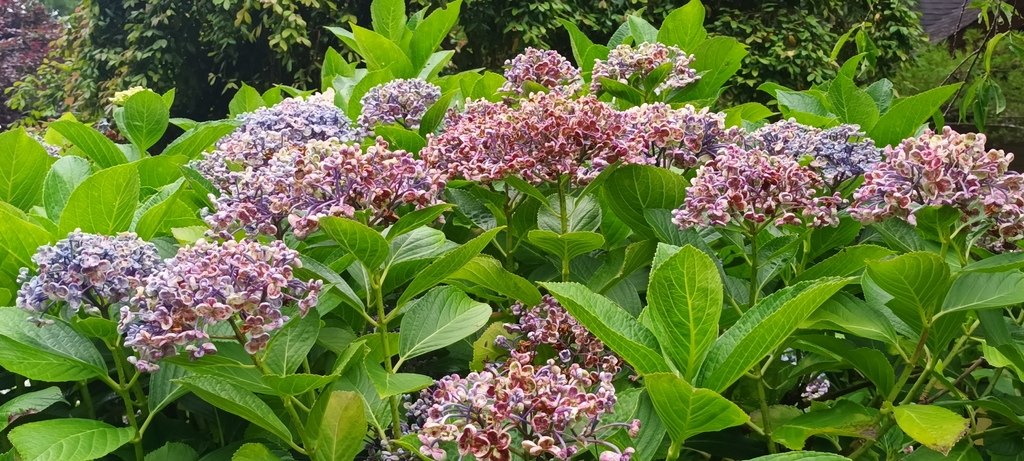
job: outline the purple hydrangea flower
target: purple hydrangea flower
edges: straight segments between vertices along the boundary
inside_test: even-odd
[[[794,120],[782,120],[760,128],[749,137],[747,142],[753,147],[759,147],[776,155],[784,155],[799,160],[810,158],[810,165],[820,171],[827,185],[834,188],[844,181],[859,176],[872,169],[881,161],[881,149],[877,148],[872,140],[855,125],[843,125],[826,129],[820,129],[798,123]]]
[[[130,359],[141,372],[158,370],[157,360],[174,354],[181,345],[193,360],[217,351],[207,332],[212,325],[228,322],[238,329],[248,353],[253,354],[265,347],[270,338],[270,332],[283,326],[289,318],[281,312],[284,306],[297,306],[301,315],[305,315],[317,302],[321,281],[304,282],[293,277],[293,269],[301,266],[297,253],[278,241],[265,245],[255,241],[230,241],[220,244],[199,240],[193,246],[182,247],[163,269],[149,276],[128,305],[121,308],[120,330],[124,337],[124,344],[134,349],[137,356]]]
[[[511,350],[533,360],[537,354],[539,345],[549,346],[563,364],[578,363],[584,367],[614,374],[621,369],[621,359],[611,351],[607,350],[603,343],[573,317],[551,295],[544,295],[541,304],[530,307],[518,302],[511,307],[512,314],[519,318],[518,322],[505,324],[505,329],[513,335],[511,339],[502,337],[495,342],[504,344]]]
[[[335,141],[313,141],[303,146],[279,150],[258,170],[249,169],[236,175],[234,184],[219,197],[210,197],[215,202],[217,211],[206,218],[214,230],[230,233],[239,226],[251,233],[276,234],[285,219],[297,238],[303,238],[317,229],[319,219],[328,216],[352,217],[358,213],[365,213],[372,226],[397,220],[396,210],[402,206],[423,207],[437,203],[446,180],[440,172],[426,167],[424,162],[401,150],[391,151],[381,138],[364,152],[358,144],[350,145]]]
[[[830,389],[832,383],[827,379],[826,374],[822,373],[818,375],[810,382],[806,385],[804,390],[801,394],[801,397],[808,400],[816,400],[826,395]]]
[[[399,124],[406,128],[414,130],[419,129],[422,118],[432,104],[438,101],[442,95],[439,87],[421,79],[397,79],[371,88],[361,99],[362,111],[358,121],[361,128],[371,134],[376,126],[381,125]]]
[[[639,421],[600,425],[599,418],[613,411],[616,400],[611,373],[590,371],[575,364],[563,367],[551,360],[540,368],[528,363],[530,359],[513,352],[513,358],[504,366],[470,374],[463,378],[458,375],[447,376],[438,381],[432,390],[422,393],[420,401],[412,406],[425,414],[418,435],[421,445],[421,454],[436,460],[447,459],[441,443],[454,442],[461,456],[471,455],[477,460],[504,461],[509,459],[516,441],[520,446],[515,449],[535,458],[567,460],[591,446],[599,446],[608,454],[601,454],[601,459],[628,461],[633,453],[631,448],[621,450],[601,438],[609,433],[625,426],[634,438],[639,430]]]
[[[542,50],[530,47],[520,54],[510,60],[506,60],[504,76],[506,81],[499,91],[519,95],[525,94],[524,84],[529,81],[551,90],[572,94],[577,92],[582,86],[583,82],[579,70],[557,52],[552,50]]]
[[[427,146],[421,153],[421,157],[434,167],[445,170],[452,176],[487,183],[515,175],[532,183],[555,182],[567,174],[575,184],[587,183],[613,162],[646,163],[637,139],[628,135],[623,114],[591,95],[576,100],[555,92],[531,94],[516,107],[484,101],[469,102],[463,113],[452,113],[447,130],[436,136],[430,135]]]
[[[114,237],[83,233],[77,229],[55,244],[39,247],[31,259],[38,266],[33,276],[27,268],[22,268],[18,280],[21,286],[17,294],[16,305],[36,315],[39,319],[55,304],[64,303],[67,310],[64,315],[71,316],[81,310],[92,313],[106,310],[125,303],[148,276],[159,270],[163,265],[155,246],[140,239],[134,233],[124,233]]]
[[[663,102],[638,106],[626,110],[624,115],[627,120],[629,135],[635,138],[643,148],[650,162],[667,167],[693,168],[702,159],[713,157],[718,150],[726,145],[738,143],[743,137],[739,128],[725,128],[725,113],[710,112],[706,107],[699,110],[690,105],[675,110]]]
[[[727,146],[720,151],[719,155],[698,169],[682,206],[674,212],[673,222],[682,228],[711,225],[744,227],[769,222],[779,225],[788,224],[819,226],[834,225],[838,222],[837,207],[842,201],[838,194],[831,196],[818,196],[816,191],[822,184],[820,177],[812,169],[802,166],[789,157],[771,155],[760,149],[746,150],[737,146]]]
[[[691,66],[693,57],[677,47],[658,43],[646,42],[634,47],[622,44],[611,50],[606,60],[595,60],[592,76],[591,91],[596,94],[602,90],[599,78],[605,78],[626,84],[635,79],[644,80],[656,69],[667,64],[671,67],[664,81],[654,89],[657,94],[684,87],[698,80],[699,76]]]

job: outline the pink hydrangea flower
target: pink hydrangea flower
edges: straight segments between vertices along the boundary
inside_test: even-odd
[[[419,129],[422,118],[430,107],[441,98],[441,88],[422,79],[414,79],[397,79],[371,88],[361,99],[362,111],[358,121],[361,128],[367,133],[373,133],[374,128],[378,125],[399,124],[406,128],[414,130]]]
[[[610,51],[607,59],[595,61],[592,76],[591,91],[596,94],[603,90],[599,78],[605,78],[627,84],[632,80],[644,80],[656,69],[667,64],[671,67],[665,80],[654,89],[659,94],[684,87],[698,80],[699,76],[691,66],[693,57],[677,47],[651,42],[644,42],[635,47],[625,44],[619,45]]]
[[[505,69],[504,76],[506,81],[499,91],[521,95],[525,93],[523,86],[528,80],[550,90],[572,94],[578,91],[582,86],[583,82],[579,70],[557,52],[552,50],[541,50],[530,47],[512,59],[505,62]]]
[[[677,109],[661,102],[634,107],[625,111],[629,136],[634,137],[651,163],[667,167],[691,168],[696,166],[700,160],[713,157],[718,150],[726,145],[740,143],[743,139],[742,133],[737,127],[725,128],[725,114],[709,111],[706,107],[699,110],[690,105]]]

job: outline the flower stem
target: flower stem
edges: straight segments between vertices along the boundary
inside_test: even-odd
[[[767,399],[763,374],[759,370],[759,373],[751,378],[756,380],[757,393],[760,407],[761,417],[761,428],[766,438],[767,448],[770,454],[778,453],[777,447],[771,437],[772,430],[770,422],[770,411]]]
[[[559,212],[561,228],[561,234],[564,235],[569,232],[569,218],[567,208],[567,189],[568,176],[564,176],[560,178],[558,185],[558,194],[560,206]],[[561,282],[569,282],[569,258],[564,252],[561,256]]]
[[[108,383],[115,384],[112,388],[124,403],[126,419],[129,425],[134,431],[135,434],[131,442],[134,448],[135,458],[139,461],[144,460],[144,452],[142,444],[142,436],[136,415],[136,410],[129,390],[128,381],[126,381],[125,365],[127,361],[121,349],[120,339],[116,344],[107,344],[108,348],[111,352],[114,360],[115,368],[118,379],[116,383]]]
[[[384,366],[386,371],[390,375],[395,373],[392,358],[391,348],[388,339],[388,321],[383,300],[382,286],[382,282],[379,277],[375,277],[372,283],[374,301],[377,307],[378,327],[381,337],[382,346],[384,354]],[[392,416],[392,432],[393,438],[397,439],[401,438],[400,416],[398,396],[391,396],[388,400],[391,408]]]
[[[759,263],[758,259],[759,247],[757,237],[758,233],[756,229],[751,229],[748,234],[750,242],[751,251],[749,260],[751,269],[749,293],[749,308],[752,308],[756,304],[759,292],[759,279],[758,268]]]

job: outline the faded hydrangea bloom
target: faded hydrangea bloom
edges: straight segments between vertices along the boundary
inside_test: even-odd
[[[776,155],[785,155],[800,161],[807,157],[810,161],[810,165],[820,171],[827,186],[834,188],[844,181],[859,176],[872,169],[881,161],[881,149],[877,148],[872,140],[855,125],[843,125],[826,129],[812,127],[798,123],[794,120],[783,120],[762,127],[750,135],[747,141],[752,147],[759,147]]]
[[[788,224],[818,226],[834,225],[838,222],[837,207],[842,201],[838,195],[817,197],[817,190],[823,182],[812,169],[800,165],[789,157],[771,155],[759,149],[746,150],[736,146],[727,146],[712,160],[699,168],[682,206],[674,212],[673,222],[682,228],[711,225],[718,226],[730,225],[746,229],[768,222],[778,225]]]
[[[602,438],[618,429],[627,427],[632,438],[638,434],[640,422],[599,424],[601,416],[612,412],[616,401],[611,373],[590,371],[574,364],[563,367],[551,360],[539,367],[529,364],[530,359],[513,352],[513,358],[504,366],[470,374],[465,377],[451,375],[439,380],[432,389],[421,394],[421,400],[409,407],[417,411],[421,421],[418,434],[423,455],[436,460],[447,459],[442,443],[454,442],[461,457],[470,455],[481,461],[509,461],[514,450],[535,458],[567,460],[592,446],[600,446],[602,460],[628,461],[634,452],[632,448],[620,449]]]
[[[117,106],[123,106],[130,97],[138,93],[146,90],[146,88],[142,86],[134,86],[127,89],[120,91],[115,92],[113,96],[109,99],[111,104]]]
[[[27,268],[22,268],[17,282],[22,285],[17,294],[16,305],[34,314],[40,321],[51,306],[62,303],[66,310],[63,315],[70,317],[81,310],[90,313],[105,313],[111,307],[116,308],[129,300],[145,278],[162,268],[163,263],[154,246],[140,239],[134,233],[124,233],[114,237],[83,233],[76,229],[65,238],[54,244],[39,247],[31,259],[38,266],[33,276]]]
[[[537,354],[539,346],[548,346],[553,350],[562,364],[577,363],[588,369],[596,369],[614,374],[621,370],[621,359],[611,351],[606,349],[605,345],[575,319],[551,295],[545,295],[540,305],[528,307],[518,302],[511,307],[512,314],[519,318],[518,322],[504,325],[506,330],[512,334],[512,338],[499,337],[495,343],[533,360]]]
[[[361,99],[362,111],[358,121],[361,128],[367,133],[373,133],[374,128],[379,125],[399,124],[404,127],[413,130],[419,129],[422,118],[432,104],[438,101],[442,95],[439,87],[421,79],[397,79],[371,88]]]
[[[450,176],[487,183],[515,175],[531,183],[556,182],[565,174],[576,184],[586,184],[613,162],[646,163],[637,139],[626,135],[626,127],[622,113],[592,96],[575,99],[553,92],[549,93],[534,93],[521,101],[518,107],[484,101],[468,102],[465,112],[452,114],[446,131],[436,136],[430,136],[427,147],[420,154],[430,165],[447,171]]]
[[[303,146],[277,150],[262,169],[241,172],[234,176],[235,183],[218,197],[213,197],[217,211],[207,217],[208,223],[216,230],[230,233],[240,227],[251,233],[278,234],[283,221],[287,220],[295,236],[301,239],[317,229],[319,219],[328,216],[352,217],[358,213],[364,213],[372,226],[397,220],[396,211],[402,206],[423,207],[437,203],[445,182],[442,174],[427,167],[408,152],[389,150],[386,142],[379,139],[363,153],[359,145],[343,144],[337,141],[313,141]]]
[[[634,47],[622,44],[611,50],[606,60],[595,60],[592,76],[591,91],[598,94],[602,89],[599,78],[605,78],[627,84],[636,79],[643,80],[661,66],[668,65],[670,68],[664,81],[655,88],[656,93],[661,94],[671,90],[679,89],[698,80],[699,76],[691,66],[693,57],[677,47],[651,42],[646,42]]]
[[[342,142],[352,142],[361,139],[360,130],[353,126],[347,116],[333,104],[333,89],[321,94],[315,94],[305,99],[297,98],[286,99],[272,107],[259,109],[239,116],[241,126],[218,142],[215,149],[191,165],[220,190],[228,189],[238,184],[238,176],[246,174],[250,170],[263,169],[279,150],[305,145],[309,141],[335,139]]]
[[[826,395],[830,389],[831,383],[824,373],[820,373],[811,381],[806,385],[804,390],[801,394],[801,397],[808,400],[816,400]]]
[[[702,159],[713,157],[718,150],[726,145],[738,143],[743,139],[742,132],[737,128],[725,128],[725,113],[710,112],[706,107],[699,110],[690,105],[675,110],[665,103],[653,103],[634,107],[625,111],[629,136],[634,137],[643,148],[646,155],[651,163],[666,167],[693,168]]]
[[[504,76],[506,81],[499,91],[519,95],[525,94],[524,84],[529,81],[551,90],[571,94],[577,92],[582,86],[583,82],[579,70],[555,50],[542,50],[530,47],[520,54],[510,60],[506,60]]]
[[[141,372],[158,370],[157,360],[175,354],[177,347],[181,345],[193,360],[217,351],[206,330],[215,324],[227,322],[236,328],[247,352],[253,354],[265,347],[270,337],[269,333],[283,326],[289,319],[281,312],[284,306],[296,306],[303,316],[317,303],[322,281],[304,282],[293,277],[293,269],[301,266],[297,253],[276,240],[267,246],[255,241],[230,241],[220,244],[199,240],[193,246],[182,247],[163,269],[149,276],[129,305],[122,307],[119,328],[124,337],[124,344],[134,349],[137,356],[130,359]]]

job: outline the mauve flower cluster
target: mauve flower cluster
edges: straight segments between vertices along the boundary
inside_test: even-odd
[[[635,138],[645,151],[649,162],[665,167],[674,166],[682,168],[693,168],[703,159],[713,157],[718,150],[726,145],[742,142],[743,135],[740,129],[735,127],[725,128],[725,114],[709,111],[706,107],[699,110],[690,105],[675,110],[665,103],[646,104],[628,109],[624,115],[627,120],[629,135]]]
[[[599,425],[601,416],[612,412],[616,401],[611,373],[588,371],[576,363],[563,368],[550,359],[546,365],[537,367],[529,363],[531,358],[512,352],[513,358],[502,367],[471,373],[465,377],[450,375],[439,380],[434,388],[421,394],[421,400],[410,407],[421,411],[419,433],[422,454],[436,460],[448,458],[441,443],[454,441],[461,456],[471,455],[479,460],[496,461],[510,461],[514,440],[519,441],[521,451],[531,457],[567,460],[591,446],[600,446],[606,450],[600,454],[601,461],[628,461],[635,450],[631,448],[621,450],[601,438],[627,426],[631,437],[637,437],[640,421]]]
[[[432,104],[438,101],[442,95],[439,87],[419,78],[412,79],[397,79],[371,88],[361,99],[362,111],[357,124],[370,135],[376,126],[381,125],[399,124],[406,128],[413,130],[419,129],[422,118]]]
[[[161,358],[174,355],[179,345],[194,359],[217,352],[206,330],[215,324],[229,322],[245,340],[245,350],[252,355],[265,347],[270,338],[269,333],[283,326],[289,320],[281,311],[286,305],[297,306],[301,315],[305,315],[316,304],[322,284],[319,280],[306,283],[293,277],[293,269],[301,266],[297,253],[278,240],[266,245],[253,241],[230,241],[220,244],[199,240],[193,246],[182,247],[163,269],[148,277],[127,306],[122,307],[119,328],[124,337],[124,345],[134,349],[137,356],[129,359],[141,371],[155,371]]]
[[[63,314],[70,316],[82,310],[88,313],[95,313],[128,301],[145,278],[162,268],[163,264],[155,246],[140,239],[134,233],[123,233],[113,237],[84,233],[77,229],[53,245],[40,246],[32,257],[37,266],[36,274],[30,276],[28,268],[22,268],[17,281],[21,286],[17,294],[16,306],[30,312],[42,323],[42,316],[52,306],[58,303],[65,303],[68,310]]]
[[[646,42],[634,47],[625,44],[619,45],[610,51],[607,59],[595,61],[592,73],[591,91],[596,94],[603,90],[599,78],[605,78],[627,84],[633,79],[644,80],[655,70],[664,65],[671,66],[664,80],[654,90],[658,95],[667,91],[681,88],[698,80],[699,76],[691,66],[693,57],[677,47],[651,42]]]
[[[824,373],[820,373],[806,385],[804,390],[801,394],[801,397],[808,400],[814,400],[819,399],[827,394],[831,387],[831,383]]]
[[[431,137],[421,156],[429,165],[447,171],[450,176],[486,183],[514,175],[532,183],[556,182],[565,174],[575,183],[582,184],[588,182],[610,164],[620,161],[627,163],[646,163],[641,147],[635,137],[626,136],[627,130],[623,114],[592,96],[573,99],[559,93],[547,93],[534,93],[521,101],[518,107],[484,101],[468,102],[465,112],[452,114],[445,132]]]
[[[674,212],[673,222],[682,228],[711,225],[744,227],[769,222],[779,225],[787,224],[819,226],[834,225],[838,222],[837,207],[843,202],[838,194],[830,196],[817,196],[817,190],[822,184],[820,177],[811,168],[802,166],[794,159],[784,156],[772,155],[760,149],[747,150],[734,145],[724,147],[715,158],[698,169],[682,206]]]
[[[872,169],[881,161],[881,150],[860,129],[857,125],[843,125],[826,129],[812,127],[798,123],[794,120],[783,120],[762,127],[750,135],[747,142],[751,147],[759,147],[776,155],[786,155],[799,161],[806,157],[811,159],[810,165],[820,171],[826,184],[834,188],[844,181],[859,176]]]
[[[530,307],[518,302],[511,307],[511,313],[520,319],[515,323],[504,324],[505,329],[514,335],[511,339],[500,335],[494,343],[529,358],[531,362],[536,358],[539,346],[549,346],[557,355],[562,364],[577,363],[588,369],[594,369],[615,374],[621,369],[621,359],[612,352],[606,349],[603,343],[573,317],[551,295],[544,295],[541,304]]]
[[[553,91],[571,94],[577,92],[582,86],[583,81],[579,70],[555,50],[542,50],[529,47],[524,52],[505,62],[504,76],[506,81],[499,91],[519,95],[525,94],[524,84],[529,81]]]
[[[259,109],[253,112],[239,116],[241,126],[218,142],[216,148],[191,165],[221,190],[230,189],[239,182],[238,176],[247,174],[247,170],[258,170],[264,167],[277,151],[290,147],[303,146],[309,141],[336,139],[342,142],[352,142],[362,138],[360,131],[333,102],[333,90],[320,94],[315,94],[305,99],[297,98],[286,99],[272,107]]]
[[[946,126],[940,135],[930,130],[916,138],[908,138],[897,146],[886,148],[886,160],[875,169],[865,174],[865,182],[855,193],[851,215],[864,222],[875,222],[891,217],[898,217],[916,225],[915,211],[925,206],[952,206],[963,212],[965,220],[971,218],[991,218],[994,232],[1001,239],[1012,241],[1021,238],[1020,218],[1022,214],[1021,178],[1018,173],[1007,172],[1014,155],[998,150],[985,150],[985,135],[972,133],[960,134]]]

